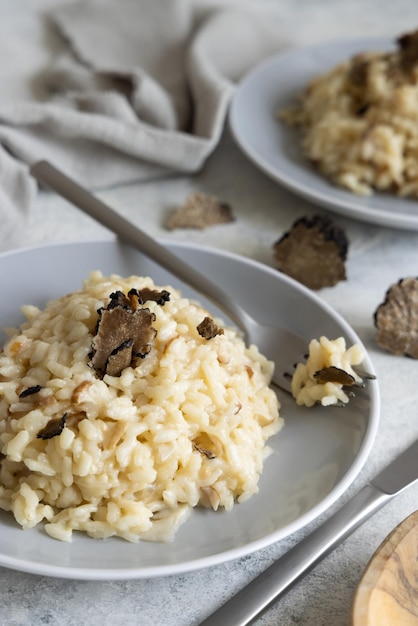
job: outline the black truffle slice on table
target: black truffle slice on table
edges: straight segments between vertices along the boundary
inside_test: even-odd
[[[301,283],[314,290],[333,286],[339,282],[346,279],[345,263],[348,249],[348,241],[344,231],[333,223],[329,217],[321,214],[316,214],[303,217],[295,221],[291,229],[273,244],[274,257],[278,269]]]
[[[385,295],[385,299],[377,308],[374,314],[374,322],[377,329],[376,340],[378,346],[396,355],[402,355],[417,359],[418,355],[418,278],[414,277],[402,278],[395,284],[391,285]]]
[[[178,207],[169,217],[166,222],[167,229],[171,230],[179,228],[186,228],[203,229],[218,224],[224,224],[234,221],[234,216],[230,206],[215,196],[205,194],[202,192],[197,192],[190,195],[182,206]]]

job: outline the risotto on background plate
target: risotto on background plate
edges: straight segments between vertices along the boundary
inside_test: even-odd
[[[412,74],[412,83],[402,82],[402,73],[394,68],[398,54],[395,41],[387,38],[355,38],[350,40],[328,41],[284,51],[263,62],[248,74],[239,86],[232,101],[229,119],[232,132],[238,145],[253,163],[273,179],[297,195],[321,207],[363,222],[408,230],[418,230],[418,214],[415,194],[417,177],[414,156],[416,152],[416,106],[417,88],[416,67]],[[309,138],[304,139],[304,127],[291,126],[278,119],[278,112],[291,109],[302,96],[302,102],[290,113],[294,121],[310,122]],[[322,153],[323,167],[334,180],[329,179],[305,153],[304,141],[308,144],[314,162]],[[314,85],[311,98],[308,89],[305,107],[302,95],[312,81]],[[357,84],[350,88],[347,78],[351,70]],[[368,103],[360,98],[368,94],[376,99]],[[325,114],[323,123],[317,120]],[[374,193],[368,193],[376,186]]]

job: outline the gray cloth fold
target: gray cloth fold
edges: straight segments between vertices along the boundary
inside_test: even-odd
[[[175,172],[192,173],[198,171],[219,142],[231,98],[237,81],[252,67],[279,48],[274,33],[253,14],[234,4],[211,5],[185,0],[84,0],[57,7],[48,14],[49,28],[57,28],[65,43],[61,53],[43,72],[44,98],[9,100],[0,97],[0,218],[2,222],[0,246],[27,210],[36,188],[28,173],[27,166],[40,159],[49,159],[88,188],[97,188],[163,176]]]

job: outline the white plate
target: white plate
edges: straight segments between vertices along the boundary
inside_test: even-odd
[[[245,154],[264,172],[287,188],[318,205],[355,219],[390,227],[418,230],[418,203],[416,199],[402,199],[390,194],[377,193],[369,197],[361,197],[337,187],[317,172],[302,153],[300,141],[300,131],[277,121],[277,111],[289,105],[304,89],[310,80],[359,52],[370,50],[393,50],[395,45],[386,39],[359,39],[354,41],[325,43],[307,48],[294,49],[270,58],[250,72],[240,85],[232,101],[229,120],[234,137]]]
[[[33,573],[77,579],[122,579],[148,577],[179,573],[216,564],[248,554],[279,540],[305,525],[326,509],[347,489],[365,462],[374,440],[379,418],[379,395],[377,383],[373,383],[343,410],[336,408],[298,409],[290,397],[282,396],[282,414],[287,422],[279,436],[269,439],[275,452],[267,459],[260,483],[260,492],[246,503],[235,506],[231,512],[196,510],[180,529],[173,542],[166,544],[146,543],[132,544],[119,539],[95,540],[76,533],[72,543],[62,543],[48,537],[41,526],[25,531],[21,530],[10,513],[0,512],[0,565]],[[0,317],[0,327],[20,324],[23,319],[18,310],[24,302],[43,306],[47,300],[80,288],[83,279],[94,269],[100,269],[105,273],[151,275],[157,284],[170,283],[180,287],[185,295],[196,297],[195,293],[175,278],[135,251],[114,241],[98,241],[39,247],[0,255],[0,283],[3,296]],[[177,243],[168,247],[209,276],[216,277],[241,301],[248,305],[249,312],[286,326],[308,339],[324,334],[331,338],[342,335],[351,343],[360,341],[348,324],[309,290],[267,266],[229,253]],[[199,298],[215,314],[220,314],[212,305]],[[372,365],[367,357],[366,368],[373,371]]]

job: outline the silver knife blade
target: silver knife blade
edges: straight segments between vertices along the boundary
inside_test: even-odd
[[[376,487],[385,493],[395,495],[414,482],[418,479],[418,439],[383,469],[371,482]]]
[[[334,514],[305,538],[269,567],[205,620],[201,622],[201,626],[246,626],[257,617],[328,554],[366,520],[396,495],[418,480],[418,440],[417,440],[390,463],[371,481],[367,484]]]

